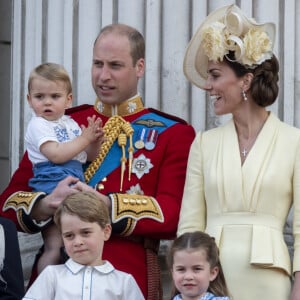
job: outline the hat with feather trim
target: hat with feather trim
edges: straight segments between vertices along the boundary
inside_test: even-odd
[[[247,68],[254,68],[273,56],[273,49],[275,37],[275,24],[271,23],[258,23],[253,19],[246,16],[237,5],[231,5],[222,7],[212,12],[207,16],[193,36],[188,45],[185,54],[183,65],[184,74],[191,83],[203,89],[207,76],[208,61],[221,62],[225,56],[228,60],[237,62],[243,65]],[[232,52],[234,53],[234,58],[226,56]]]

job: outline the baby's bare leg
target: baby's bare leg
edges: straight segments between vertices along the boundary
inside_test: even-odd
[[[59,264],[60,262],[60,249],[63,244],[62,240],[61,235],[57,227],[53,224],[42,231],[42,234],[44,242],[44,251],[38,261],[38,274],[40,274],[43,269],[47,266],[50,265]]]

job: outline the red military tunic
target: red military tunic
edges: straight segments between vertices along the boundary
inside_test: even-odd
[[[117,122],[124,123],[129,122],[134,129],[131,136],[126,139],[126,148],[117,145],[117,139],[113,147],[105,149],[102,144],[102,154],[92,164],[93,168],[89,167],[86,172],[86,180],[101,193],[110,195],[113,209],[112,214],[113,235],[104,245],[103,258],[108,260],[118,269],[132,274],[135,278],[146,298],[148,293],[147,274],[147,262],[146,247],[151,249],[157,245],[160,239],[171,239],[175,237],[178,221],[185,179],[186,167],[190,146],[195,136],[194,129],[183,120],[151,109],[144,108],[140,96],[128,100],[117,106],[109,106],[97,100],[95,106],[87,105],[78,106],[69,111],[70,115],[80,124],[87,124],[87,117],[94,115],[101,118],[103,122],[105,134],[110,139],[117,126],[108,127],[109,122],[115,114],[123,117]],[[42,229],[34,223],[29,214],[34,203],[45,195],[41,193],[25,193],[31,191],[27,184],[28,180],[33,176],[31,164],[25,154],[9,185],[0,197],[0,204],[3,209],[2,215],[13,220],[21,231],[34,233]],[[129,177],[129,158],[130,138],[134,149],[131,172]],[[121,163],[122,153],[125,153],[126,161],[123,156],[124,168],[122,172]],[[149,147],[142,147],[147,141],[151,143]],[[105,175],[97,177],[101,172]],[[139,142],[144,137],[144,143]],[[118,166],[111,167],[112,163]]]

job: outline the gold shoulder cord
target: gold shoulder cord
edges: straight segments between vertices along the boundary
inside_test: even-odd
[[[121,168],[121,174],[120,191],[122,190],[123,180],[125,169],[126,157],[125,152],[126,140],[126,136],[129,137],[130,144],[128,149],[129,155],[129,181],[131,172],[133,156],[132,136],[134,131],[130,123],[125,121],[121,116],[116,115],[112,117],[108,120],[103,128],[105,140],[102,144],[100,148],[99,153],[95,160],[89,165],[84,174],[86,183],[88,183],[94,175],[101,165],[104,159],[108,153],[116,139],[120,140],[119,141],[119,146],[122,147]]]
[[[131,179],[131,173],[132,169],[133,153],[134,150],[133,145],[132,138],[134,131],[134,130],[129,122],[125,122],[124,124],[123,122],[122,128],[126,135],[127,136],[129,137],[129,142],[130,142],[128,150],[129,156],[129,164],[128,169],[129,167],[129,172],[128,176],[129,182]]]

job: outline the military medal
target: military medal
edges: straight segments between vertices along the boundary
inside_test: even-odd
[[[154,129],[152,129],[148,132],[145,144],[145,148],[148,150],[153,150],[155,147],[157,141],[158,135],[158,131]]]
[[[143,149],[145,145],[144,140],[145,135],[146,131],[146,130],[144,127],[141,131],[141,133],[138,140],[134,143],[136,144],[134,144],[136,149]]]
[[[148,157],[147,159],[143,153],[136,158],[134,158],[133,163],[132,173],[136,174],[136,176],[140,179],[144,174],[148,174],[153,165]]]

